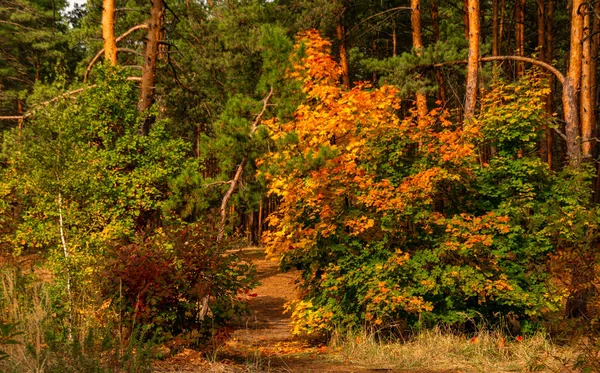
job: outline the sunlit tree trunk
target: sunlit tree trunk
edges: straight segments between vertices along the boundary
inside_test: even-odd
[[[420,0],[411,0],[411,10],[412,8],[411,19],[413,46],[418,56],[422,56],[423,52],[423,46],[421,28],[421,7]],[[426,116],[428,111],[427,107],[427,103],[425,94],[417,92],[416,95],[417,111],[420,124],[422,124]]]
[[[567,155],[570,165],[577,167],[580,165],[581,159],[580,133],[579,102],[577,93],[581,83],[582,59],[582,45],[581,43],[583,35],[583,17],[580,11],[584,0],[573,0],[571,12],[571,30],[569,60],[569,65],[563,86],[563,106],[565,121],[565,130],[567,150]]]
[[[138,108],[140,111],[144,111],[151,107],[154,101],[154,95],[156,72],[156,68],[159,50],[159,46],[161,31],[162,18],[164,15],[164,5],[163,0],[152,0],[152,5],[148,29],[148,33],[144,58],[144,63],[142,71],[141,90]],[[142,126],[141,131],[143,135],[147,134],[154,119],[148,116]]]
[[[468,0],[469,30],[469,36],[468,41],[469,48],[468,52],[467,69],[466,95],[465,106],[465,111],[464,115],[465,119],[469,119],[473,117],[475,113],[476,100],[477,96],[477,82],[479,62],[480,48],[479,44],[480,36],[479,0]]]
[[[114,28],[115,16],[115,0],[103,0],[102,21],[102,31],[104,43],[104,48],[105,60],[110,62],[113,66],[117,64],[117,47]]]
[[[587,159],[592,158],[592,154],[593,144],[591,140],[594,130],[594,121],[592,99],[594,93],[592,78],[592,69],[595,68],[594,63],[596,59],[592,57],[592,44],[591,29],[592,25],[590,11],[592,10],[585,6],[581,10],[583,14],[583,34],[582,57],[581,89],[580,98],[580,112],[582,136],[582,158]]]
[[[470,24],[469,23],[469,5],[468,0],[463,0],[463,15],[464,29],[465,37],[468,41],[470,32],[469,31]]]

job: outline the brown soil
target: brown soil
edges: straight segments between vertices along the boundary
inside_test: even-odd
[[[295,284],[298,274],[297,272],[280,273],[276,262],[267,259],[263,250],[259,248],[247,248],[242,251],[242,257],[256,265],[257,274],[261,284],[250,293],[255,296],[250,298],[249,305],[251,312],[250,316],[242,318],[235,323],[232,331],[227,338],[210,353],[203,353],[187,349],[155,366],[155,372],[186,373],[209,372],[213,373],[262,372],[274,372],[365,373],[388,372],[421,373],[435,373],[423,370],[415,371],[397,370],[384,368],[351,366],[334,362],[328,357],[326,347],[314,341],[304,340],[293,336],[290,331],[290,318],[284,311],[284,305],[298,296]]]

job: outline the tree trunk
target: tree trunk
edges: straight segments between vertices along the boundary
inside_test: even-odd
[[[395,20],[392,24],[393,29],[392,32],[392,56],[395,57],[397,56],[397,28]]]
[[[499,31],[499,7],[498,0],[493,0],[493,8],[492,31],[492,56],[496,56],[500,55],[500,47],[499,42],[500,38]]]
[[[159,46],[162,20],[164,13],[164,5],[163,0],[152,0],[152,6],[150,15],[150,19],[148,27],[148,33],[144,58],[145,58],[142,75],[140,99],[138,105],[138,109],[142,112],[150,108],[154,101],[154,93],[156,73],[156,68],[159,50]],[[141,134],[146,136],[153,121],[155,118],[147,117],[142,126]]]
[[[552,63],[554,57],[553,54],[553,39],[554,33],[553,29],[554,23],[554,0],[547,0],[546,34],[546,39],[545,58],[548,63]],[[552,74],[548,74],[548,79],[550,88],[550,92],[546,98],[545,108],[548,115],[552,116],[554,112],[554,101],[555,78]],[[552,168],[552,162],[553,132],[549,127],[546,132],[547,148],[547,161],[550,168]]]
[[[525,13],[525,0],[516,0],[515,5],[515,28],[516,54],[519,56],[524,56],[525,34],[525,21],[524,17]],[[523,62],[517,62],[517,76],[520,76],[524,74],[525,66]]]
[[[411,0],[411,21],[412,31],[413,47],[420,58],[423,53],[423,46],[421,30],[421,9],[420,0]],[[427,106],[427,102],[425,94],[417,92],[416,97],[417,109],[419,125],[423,125],[428,112]]]
[[[103,0],[102,21],[102,31],[104,43],[104,52],[105,60],[110,62],[111,65],[115,66],[117,63],[117,47],[114,28],[115,14],[115,0]]]
[[[464,29],[465,37],[467,40],[469,39],[470,31],[469,16],[470,18],[469,11],[469,4],[468,0],[463,0],[463,15]]]
[[[431,15],[433,27],[433,35],[435,43],[439,42],[440,38],[439,23],[439,14],[437,6],[435,0],[431,0]],[[438,69],[436,69],[436,78],[439,88],[439,96],[438,98],[442,103],[443,106],[447,101],[447,95],[445,83],[444,78],[442,72]]]
[[[538,44],[537,48],[538,54],[538,59],[541,61],[546,62],[545,56],[546,46],[546,23],[545,19],[546,15],[545,8],[545,0],[537,0],[537,30]],[[549,128],[547,125],[544,125],[542,134],[540,139],[539,148],[540,157],[543,162],[548,162],[548,149],[547,145],[548,141],[547,139]]]
[[[349,65],[348,60],[346,43],[345,28],[342,23],[343,21],[343,14],[341,14],[336,26],[336,30],[337,36],[339,43],[339,48],[340,62],[342,69],[342,81],[344,86],[349,89],[351,85],[349,70]]]
[[[582,58],[582,45],[581,43],[583,35],[583,17],[579,10],[582,8],[583,0],[573,0],[571,12],[571,30],[570,43],[569,64],[563,87],[563,102],[565,121],[565,128],[567,152],[568,161],[571,166],[578,167],[581,161],[580,130],[580,123],[577,93],[581,84]]]
[[[464,116],[466,121],[467,120],[473,117],[475,113],[476,100],[477,96],[477,84],[479,61],[480,47],[479,43],[480,31],[479,4],[479,0],[468,0],[469,36],[468,40],[469,44],[467,67],[467,73],[466,92],[465,111]]]
[[[583,34],[582,57],[581,87],[580,100],[580,108],[582,148],[582,155],[583,159],[591,159],[593,155],[592,152],[593,146],[592,140],[594,129],[594,124],[592,100],[594,90],[592,86],[592,58],[593,60],[592,51],[591,22],[590,9],[585,5],[581,10],[583,14]]]

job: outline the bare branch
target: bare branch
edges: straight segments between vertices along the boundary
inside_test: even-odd
[[[21,116],[0,116],[0,120],[20,120],[25,119],[34,114],[37,109],[47,106],[63,98],[67,98],[82,92],[86,89],[97,87],[98,85],[94,84],[67,92],[60,95],[51,99],[37,104],[33,107],[27,112]],[[141,77],[129,77],[125,80],[132,81],[137,81],[137,82],[141,81]]]
[[[221,217],[219,232],[217,237],[217,241],[221,241],[223,239],[225,231],[225,226],[227,215],[227,208],[228,202],[233,194],[240,180],[243,173],[243,170],[248,160],[248,156],[246,154],[238,165],[233,179],[228,182],[230,186],[222,200],[220,209]],[[268,106],[268,103],[273,93],[273,88],[271,87],[270,91],[263,101],[263,107],[259,114],[256,116],[254,121],[251,126],[251,130],[249,135],[250,139],[256,131],[261,120]]]
[[[371,19],[386,13],[394,11],[407,10],[412,10],[412,8],[411,7],[403,6],[399,6],[401,7],[396,7],[388,9],[384,11],[380,12],[368,17],[354,26],[353,28],[348,31],[349,34],[361,25]]]
[[[481,62],[502,61],[511,60],[526,62],[539,66],[545,69],[554,74],[561,83],[564,84],[565,77],[560,71],[551,65],[545,62],[532,58],[520,56],[493,56],[489,57],[483,57],[478,60]],[[434,67],[439,67],[455,65],[466,64],[467,62],[465,59],[460,61],[454,61],[435,64],[430,65]]]
[[[115,39],[117,44],[119,42],[129,35],[134,32],[141,29],[147,29],[149,25],[145,24],[141,24],[133,27]],[[92,68],[99,59],[103,56],[104,50],[105,49],[101,49],[95,56],[89,64],[84,75],[84,82],[86,82],[90,72]]]

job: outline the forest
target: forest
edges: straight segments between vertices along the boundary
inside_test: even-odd
[[[89,0],[75,5],[65,0],[0,0],[0,373],[155,372],[600,372],[600,146],[598,141],[600,0]]]

